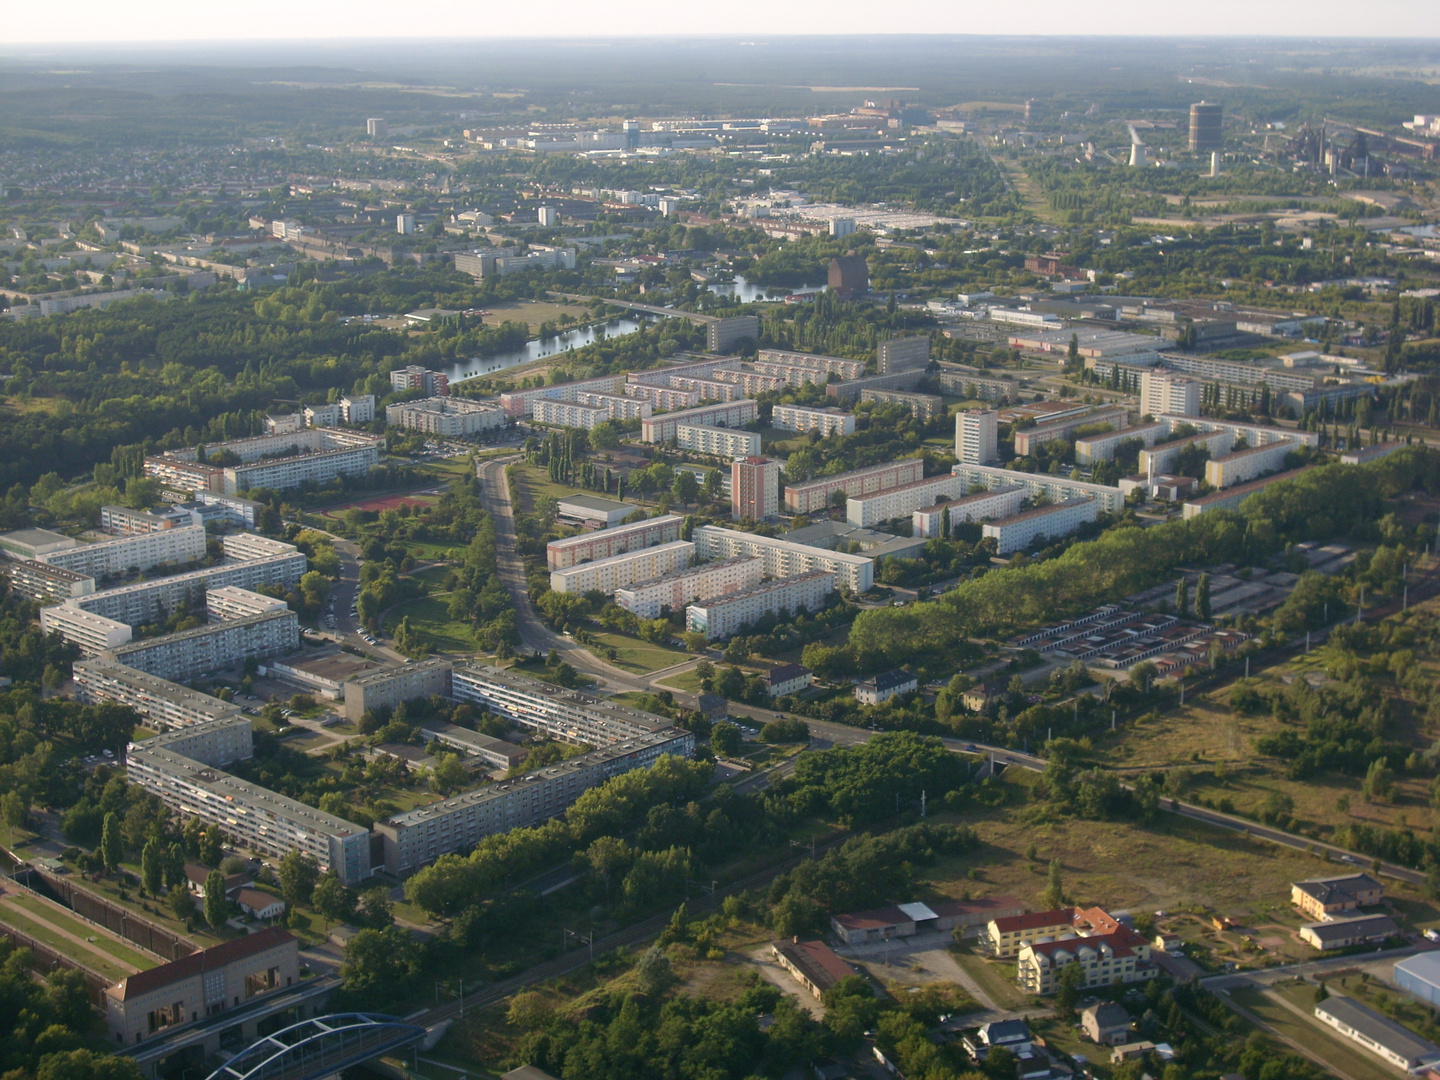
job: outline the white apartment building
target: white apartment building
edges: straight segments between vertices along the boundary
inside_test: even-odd
[[[612,596],[617,589],[676,571],[690,565],[696,546],[691,542],[676,541],[625,553],[552,571],[550,580],[552,591],[580,594],[595,590]]]
[[[836,574],[826,571],[809,571],[797,575],[768,581],[687,607],[686,612],[687,631],[704,634],[709,641],[727,638],[765,617],[785,612],[816,611],[824,607],[836,586]]]
[[[203,524],[198,513],[192,510],[178,506],[158,511],[115,506],[102,506],[100,513],[100,529],[104,532],[116,536],[131,536],[168,530],[186,526]]]
[[[211,767],[222,767],[236,761],[253,758],[253,742],[251,722],[242,715],[225,716],[191,725],[186,725],[146,741],[147,748],[163,747],[174,753]],[[143,672],[136,675],[148,678]]]
[[[716,370],[714,374],[715,380],[730,383],[738,387],[742,393],[748,396],[779,390],[789,385],[788,380],[781,376],[766,374],[742,368]]]
[[[209,724],[130,744],[127,750],[127,776],[181,814],[215,824],[240,847],[254,849],[276,860],[297,849],[315,859],[323,872],[333,868],[344,885],[356,885],[370,876],[369,832],[364,828],[231,775],[188,755],[182,748],[205,736]],[[248,735],[249,721],[215,721],[242,726]]]
[[[134,534],[41,555],[37,561],[99,579],[147,570],[160,565],[193,562],[203,559],[206,554],[206,531],[202,525],[188,525],[180,527]]]
[[[1012,485],[1024,487],[1029,498],[1043,497],[1052,501],[1061,501],[1078,497],[1095,498],[1102,512],[1119,513],[1124,510],[1124,495],[1118,487],[1112,487],[1043,474],[1033,474],[1020,471],[988,466],[961,463],[952,468],[952,473],[964,479],[966,491],[981,487],[991,490]]]
[[[1205,481],[1214,488],[1221,489],[1249,481],[1267,473],[1284,469],[1286,456],[1296,448],[1296,444],[1283,442],[1251,447],[1213,458],[1205,463]]]
[[[835,434],[845,435],[852,434],[856,428],[856,416],[834,408],[818,408],[777,404],[772,409],[772,427],[803,432],[818,431],[824,436]]]
[[[613,394],[620,392],[625,383],[623,375],[613,375],[500,394],[499,404],[507,414],[517,417],[531,416],[534,402],[541,399],[577,402],[579,393],[592,392]]]
[[[1152,447],[1158,439],[1168,432],[1168,425],[1158,422],[1125,427],[1099,435],[1077,439],[1075,445],[1076,462],[1083,465],[1112,460],[1119,446],[1123,443],[1133,440],[1140,440],[1146,449]]]
[[[835,357],[776,349],[761,349],[757,354],[756,367],[763,363],[818,369],[824,373],[826,378],[812,380],[818,383],[827,382],[829,375],[836,375],[842,380],[858,379],[865,374],[866,366],[865,362]]]
[[[611,420],[622,420],[641,419],[651,415],[654,407],[650,402],[624,395],[593,392],[582,392],[577,395],[577,404],[605,408]]]
[[[685,376],[672,376],[669,381],[672,388],[695,393],[700,395],[701,400],[723,402],[728,402],[744,396],[740,387],[731,382]]]
[[[344,412],[341,405],[337,402],[322,405],[306,406],[303,411],[306,427],[333,427],[339,425],[343,419]]]
[[[701,425],[679,425],[676,429],[676,441],[678,448],[696,453],[732,459],[740,457],[752,457],[761,455],[762,439],[759,433],[745,430]]]
[[[484,837],[517,828],[534,826],[563,812],[587,790],[630,770],[652,766],[665,753],[685,757],[693,753],[693,735],[674,727],[659,731],[639,734],[525,775],[488,785],[376,822],[375,831],[383,842],[385,871],[397,876],[407,875],[451,852],[472,847]]]
[[[1208,450],[1211,456],[1223,456],[1229,453],[1235,440],[1233,432],[1223,430],[1193,435],[1150,447],[1139,452],[1138,472],[1147,475],[1153,471],[1155,475],[1174,472],[1180,455],[1188,447],[1197,446]]]
[[[223,467],[199,463],[194,449],[174,450],[144,459],[145,473],[180,491],[216,491],[232,496],[245,489],[263,487],[286,491],[307,482],[324,483],[340,475],[363,473],[378,463],[384,438],[334,428],[313,428],[300,431],[235,440],[210,446],[211,451],[227,450],[238,455],[245,464]],[[284,455],[266,458],[270,454]]]
[[[647,384],[663,387],[671,386],[671,378],[682,377],[710,379],[717,370],[737,368],[740,364],[740,358],[732,356],[715,356],[639,371],[627,372],[626,381],[630,384]]]
[[[912,515],[912,535],[927,538],[947,535],[947,526],[952,531],[957,524],[1007,517],[1019,512],[1026,496],[1026,490],[1018,485],[1007,485],[988,491],[964,495],[915,510]]]
[[[726,559],[741,556],[761,557],[765,562],[764,572],[768,577],[785,578],[816,571],[834,574],[837,587],[856,593],[867,592],[874,584],[874,560],[868,557],[831,551],[780,539],[716,526],[700,526],[693,531],[692,536],[699,557],[704,560]]]
[[[533,403],[532,416],[534,422],[590,430],[598,424],[611,420],[610,410],[603,406],[540,399]]]
[[[679,612],[691,603],[725,595],[760,583],[764,575],[764,559],[742,556],[697,565],[654,579],[638,582],[616,591],[615,600],[618,605],[642,619],[658,619],[665,611]]]
[[[393,404],[386,407],[386,424],[447,438],[468,437],[505,427],[508,420],[506,412],[491,403],[447,396]]]
[[[996,539],[998,556],[1027,548],[1040,536],[1052,540],[1067,535],[1084,524],[1097,520],[1100,509],[1098,500],[1088,497],[1076,497],[1055,504],[1032,508],[1002,519],[985,523],[982,527],[982,537]]]
[[[1163,415],[1196,416],[1200,415],[1201,380],[1162,369],[1144,369],[1140,375],[1140,414],[1158,418]]]
[[[46,604],[60,603],[68,599],[87,595],[95,591],[95,581],[91,577],[33,560],[13,560],[0,558],[0,574],[8,576],[11,589],[18,595]]]
[[[150,726],[163,730],[174,730],[219,720],[241,718],[240,708],[233,704],[103,657],[75,661],[73,668],[73,677],[77,690],[77,700],[89,705],[108,701],[131,707],[147,718]]]
[[[270,435],[278,435],[294,433],[302,430],[305,425],[303,413],[291,413],[293,414],[267,415],[265,419],[265,434]]]
[[[956,456],[958,461],[965,464],[985,465],[998,460],[998,413],[993,410],[972,409],[957,411],[955,419]]]
[[[133,635],[130,624],[82,609],[72,599],[63,604],[42,608],[40,614],[41,632],[48,634],[58,632],[65,640],[77,644],[85,655],[95,655],[129,642]]]
[[[353,396],[344,396],[339,399],[343,422],[350,425],[357,425],[371,423],[375,418],[375,399],[373,394]]]
[[[839,474],[816,478],[799,484],[787,485],[784,490],[784,504],[786,511],[792,514],[807,514],[827,509],[835,492],[842,492],[849,498],[860,497],[922,479],[924,464],[921,458],[909,458]]]
[[[615,526],[584,534],[552,541],[547,544],[547,565],[550,570],[561,570],[580,564],[679,540],[683,519],[678,515],[665,515],[636,522]]]
[[[642,420],[641,441],[648,443],[668,443],[676,437],[676,430],[679,425],[698,425],[728,427],[742,427],[758,420],[757,401],[747,398],[731,402],[693,408],[649,417]]]
[[[202,676],[229,670],[248,659],[266,659],[295,652],[300,646],[298,621],[294,612],[284,608],[217,622],[156,638],[133,639],[108,651],[108,657],[135,669],[172,681],[185,682]]]
[[[1017,456],[1029,455],[1041,446],[1053,441],[1068,439],[1080,428],[1103,425],[1122,426],[1128,423],[1128,412],[1122,407],[1102,408],[1070,414],[1053,414],[1049,417],[1042,417],[1035,426],[1015,431],[1014,446]]]
[[[948,473],[908,483],[867,496],[848,499],[846,505],[846,519],[853,524],[864,527],[887,521],[911,517],[915,511],[941,500],[956,498],[966,490],[959,478]]]
[[[452,697],[458,701],[479,703],[516,724],[549,737],[575,744],[582,743],[599,747],[670,730],[673,726],[668,719],[609,700],[599,699],[579,691],[568,690],[515,672],[472,662],[452,671]]]
[[[449,376],[443,373],[429,370],[420,365],[407,365],[406,367],[392,370],[390,376],[393,391],[403,391],[417,389],[423,390],[427,397],[446,396],[449,392]]]
[[[1166,423],[1172,432],[1178,424],[1186,424],[1201,432],[1208,433],[1224,431],[1230,432],[1236,439],[1243,438],[1252,446],[1264,445],[1276,442],[1289,442],[1314,447],[1319,445],[1319,433],[1303,431],[1297,428],[1283,428],[1218,420],[1204,417],[1167,416],[1157,416],[1159,421]]]
[[[248,617],[286,609],[288,604],[283,600],[253,591],[232,586],[223,586],[218,588],[207,590],[205,599],[208,618],[211,622]]]
[[[699,406],[703,396],[698,391],[675,388],[667,385],[663,386],[650,383],[627,383],[624,388],[624,395],[649,403],[653,410],[671,411],[678,410],[686,410]]]

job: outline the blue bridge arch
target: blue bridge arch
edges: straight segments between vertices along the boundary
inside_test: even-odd
[[[373,1013],[339,1013],[303,1020],[259,1039],[211,1074],[208,1080],[320,1080],[347,1068],[398,1049],[423,1037],[426,1029],[393,1016]]]

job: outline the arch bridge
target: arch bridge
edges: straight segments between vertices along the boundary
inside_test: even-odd
[[[389,1015],[369,1013],[341,1013],[312,1018],[291,1025],[258,1040],[211,1074],[208,1080],[320,1080],[347,1068],[398,1049],[423,1037],[427,1033],[424,1028]]]

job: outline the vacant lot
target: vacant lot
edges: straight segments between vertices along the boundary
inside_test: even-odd
[[[474,653],[478,649],[468,624],[450,618],[448,611],[448,594],[435,594],[403,602],[390,609],[384,619],[383,626],[386,633],[393,635],[403,619],[409,616],[411,629],[420,632],[433,650],[450,653]]]
[[[516,301],[496,303],[486,308],[485,325],[496,326],[507,321],[528,323],[532,335],[538,333],[541,323],[548,322],[559,324],[562,316],[567,315],[578,321],[584,321],[589,310],[581,304],[522,299]]]
[[[693,657],[685,651],[644,641],[619,634],[602,631],[592,631],[589,635],[597,652],[615,665],[627,671],[638,674],[646,674],[681,662]],[[604,651],[608,648],[614,648],[617,656],[613,659]]]

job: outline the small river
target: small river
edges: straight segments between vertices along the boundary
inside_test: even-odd
[[[633,333],[641,327],[642,320],[627,316],[613,319],[606,323],[568,331],[548,340],[530,340],[522,350],[492,356],[471,358],[453,365],[448,373],[450,382],[456,383],[582,347],[603,339]],[[791,294],[811,294],[824,291],[826,286],[806,286],[794,289],[753,285],[737,274],[734,281],[707,285],[706,289],[714,294],[737,298],[744,303],[783,298]]]

